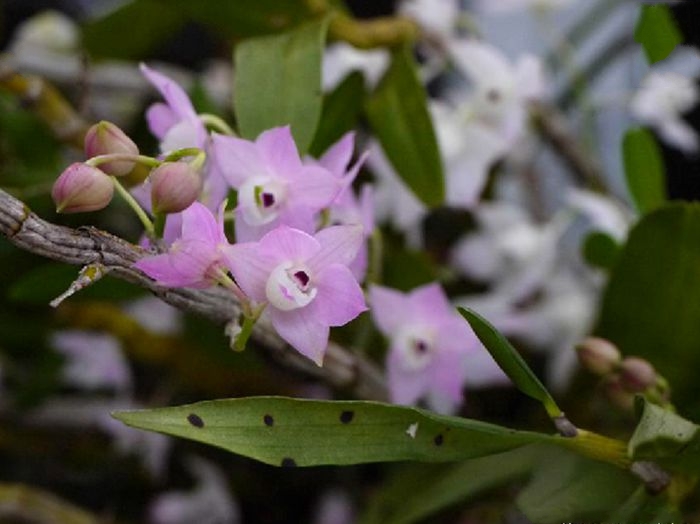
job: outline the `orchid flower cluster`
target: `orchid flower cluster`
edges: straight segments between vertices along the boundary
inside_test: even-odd
[[[152,133],[159,139],[161,154],[157,158],[140,155],[136,144],[114,124],[105,121],[94,125],[85,138],[86,161],[69,166],[57,180],[52,193],[58,212],[70,213],[99,210],[109,204],[115,187],[142,220],[146,233],[143,243],[151,252],[133,265],[164,287],[205,288],[219,284],[232,292],[241,304],[243,319],[233,318],[232,346],[242,350],[255,322],[264,314],[280,337],[306,357],[322,367],[331,327],[345,325],[368,309],[361,283],[368,270],[368,244],[374,225],[372,188],[366,184],[357,196],[351,187],[369,152],[363,154],[353,163],[354,133],[347,133],[318,159],[299,156],[289,125],[266,130],[253,141],[237,137],[225,123],[210,115],[198,115],[184,90],[171,79],[142,64],[141,70],[166,101],[153,104],[145,114]],[[471,361],[479,362],[475,369],[492,374],[494,384],[505,379],[463,320],[456,314],[439,285],[433,284],[407,295],[373,284],[368,291],[374,320],[393,346],[386,362],[392,400],[411,405],[423,398],[438,411],[453,412],[460,404]],[[133,172],[137,163],[150,169],[143,182],[127,191],[118,179]],[[236,242],[230,242],[225,231],[227,218],[233,221]],[[235,192],[237,203],[233,211],[226,211],[228,193]]]

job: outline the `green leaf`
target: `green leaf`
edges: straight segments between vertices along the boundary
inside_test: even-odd
[[[625,172],[627,185],[637,209],[640,213],[646,213],[660,207],[666,202],[665,171],[661,151],[652,133],[645,129],[639,128],[629,130],[624,137],[622,147]]]
[[[436,137],[428,110],[426,93],[416,73],[415,62],[409,48],[403,48],[394,52],[391,65],[379,85],[366,104],[366,111],[369,121],[387,156],[401,178],[419,199],[427,205],[432,207],[442,205],[445,195],[443,167]]]
[[[683,37],[674,19],[669,7],[665,5],[643,5],[635,31],[635,40],[642,45],[648,61],[651,65],[664,59],[683,41]]]
[[[522,392],[541,402],[552,419],[564,415],[548,391],[516,350],[501,333],[496,330],[489,322],[475,312],[466,308],[458,307],[458,311],[467,321],[479,339],[501,368]]]
[[[607,517],[601,521],[607,524],[617,524],[631,522],[663,524],[672,524],[684,521],[678,511],[673,507],[669,500],[667,492],[661,494],[651,495],[644,486],[639,486],[621,506],[617,508]]]
[[[249,39],[237,45],[235,50],[234,107],[241,137],[254,140],[261,132],[276,126],[291,125],[291,130],[301,155],[306,152],[314,136],[321,113],[322,105],[321,78],[321,60],[328,24],[328,18],[298,27],[292,31],[278,35]]]
[[[366,93],[363,75],[356,71],[347,76],[335,89],[325,97],[320,122],[310,149],[311,155],[317,157],[321,155],[345,133],[355,128],[359,120],[362,110]]]
[[[639,485],[639,481],[630,473],[607,464],[591,460],[560,450],[551,450],[546,459],[542,461],[532,480],[518,495],[516,502],[520,509],[533,524],[547,524],[569,522],[595,522],[623,503]]]
[[[672,383],[675,404],[691,417],[700,416],[700,383],[697,379],[697,371],[700,367],[700,352],[697,344],[700,339],[700,223],[700,208],[698,204],[674,203],[646,215],[631,231],[627,242],[619,256],[603,295],[601,311],[595,333],[615,343],[624,354],[637,356],[649,360],[659,373]]]
[[[276,466],[346,465],[372,462],[410,460],[428,462],[454,461],[494,454],[532,443],[557,440],[543,434],[517,431],[473,420],[437,415],[424,410],[374,402],[351,402],[304,400],[279,397],[253,397],[210,401],[177,407],[117,412],[113,416],[130,426],[182,437],[211,445]]]
[[[638,402],[641,410],[641,418],[628,445],[629,454],[636,460],[651,460],[665,468],[697,475],[700,469],[700,427],[674,413],[640,398]]]
[[[180,10],[171,8],[164,9],[162,3],[155,0],[132,0],[103,17],[85,24],[82,29],[82,41],[84,46],[93,57],[104,58],[137,59],[145,57],[167,38],[181,28],[187,21],[187,17]]]
[[[608,270],[612,269],[621,249],[616,239],[604,232],[600,231],[593,231],[585,237],[582,248],[584,258],[589,265],[602,269]]]
[[[482,493],[518,480],[526,476],[544,451],[539,446],[525,446],[525,447],[490,456],[473,459],[454,465],[412,465],[403,467],[386,482],[378,495],[374,497],[367,512],[361,520],[361,524],[407,524],[414,523],[456,504],[464,504]],[[406,493],[419,493],[419,496],[406,498]]]

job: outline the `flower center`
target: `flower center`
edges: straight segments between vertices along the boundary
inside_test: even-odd
[[[259,176],[255,176],[250,178],[240,187],[238,195],[240,208],[242,212],[243,219],[250,225],[264,225],[276,219],[284,202],[286,194],[286,186],[280,181],[269,177]]]
[[[434,335],[430,330],[417,326],[411,326],[400,331],[396,338],[395,346],[402,358],[402,366],[404,370],[414,372],[422,370],[428,366],[433,358],[435,348],[434,345]]]
[[[288,311],[304,307],[313,301],[317,293],[317,289],[311,285],[311,277],[306,267],[290,262],[285,262],[276,267],[272,272],[269,277],[266,284],[266,296],[271,305],[281,310]]]

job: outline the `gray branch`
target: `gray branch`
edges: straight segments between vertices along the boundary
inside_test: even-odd
[[[60,262],[81,266],[96,264],[103,266],[111,275],[144,288],[168,303],[180,309],[201,315],[219,324],[225,324],[240,315],[240,308],[234,296],[224,288],[214,287],[204,290],[162,287],[143,273],[133,268],[133,264],[146,253],[143,249],[111,234],[90,226],[74,229],[50,223],[37,216],[22,202],[0,189],[0,233],[20,249]],[[333,343],[328,346],[324,366],[320,368],[288,346],[274,331],[268,323],[262,318],[256,325],[253,334],[254,341],[264,348],[273,360],[287,368],[322,380],[335,387],[352,389],[358,398],[380,400],[388,398],[382,374],[373,363]]]

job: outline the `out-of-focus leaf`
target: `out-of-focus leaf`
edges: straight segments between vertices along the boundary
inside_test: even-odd
[[[631,231],[627,242],[618,258],[603,296],[600,315],[595,333],[615,343],[624,354],[640,356],[650,361],[662,376],[668,379],[673,389],[674,401],[687,415],[700,416],[700,383],[697,379],[697,371],[700,367],[700,269],[700,206],[696,204],[674,203],[659,209],[645,216]]]
[[[663,60],[684,40],[668,5],[643,5],[641,11],[635,31],[635,40],[642,45],[647,59],[650,64]]]
[[[17,518],[17,522],[23,521],[63,524],[97,524],[99,519],[85,511],[45,491],[25,485],[19,484],[1,483],[0,488],[0,512],[7,518],[7,522],[14,522],[13,516]]]
[[[188,18],[181,10],[170,7],[164,9],[162,3],[156,0],[134,0],[121,6],[105,16],[89,22],[82,27],[82,40],[85,47],[93,57],[104,58],[138,59],[144,57],[158,45],[178,30],[187,22]]]
[[[516,501],[519,508],[533,524],[548,524],[564,522],[596,522],[626,500],[639,484],[638,480],[628,472],[603,463],[587,459],[562,450],[552,449],[546,460],[542,461],[532,480],[519,494]]]
[[[607,270],[612,269],[621,249],[615,238],[604,232],[600,231],[593,231],[585,237],[582,248],[584,259],[592,266]]]
[[[509,343],[507,339],[482,317],[473,311],[459,306],[458,311],[470,325],[474,332],[501,368],[521,391],[542,403],[550,417],[555,418],[563,414],[551,395],[513,346]]]
[[[379,140],[386,155],[401,178],[419,199],[427,205],[432,207],[442,205],[445,195],[443,167],[436,137],[428,110],[425,90],[416,73],[414,59],[409,48],[402,48],[394,52],[391,65],[376,90],[370,97],[366,105],[366,112],[371,126]]]
[[[544,434],[517,431],[473,420],[438,415],[424,410],[375,402],[352,402],[304,400],[279,397],[254,397],[210,401],[177,407],[117,412],[114,417],[131,426],[182,437],[212,445],[276,466],[346,465],[372,462],[408,460],[427,462],[442,462],[468,459],[498,453],[533,443],[558,440]]]
[[[622,147],[626,179],[628,188],[638,211],[643,214],[660,207],[666,202],[665,171],[661,151],[652,133],[645,129],[638,128],[629,130],[624,137]]]
[[[321,113],[322,105],[321,78],[321,60],[328,23],[328,18],[301,26],[284,34],[255,38],[244,41],[235,48],[234,107],[241,137],[254,140],[261,132],[276,126],[289,125],[300,153],[306,152],[314,136]]]
[[[606,524],[617,524],[630,522],[666,524],[671,524],[683,521],[682,517],[678,511],[671,504],[666,493],[658,494],[654,495],[650,494],[644,486],[639,486],[621,506],[617,508],[607,517],[601,521]]]
[[[668,469],[685,472],[697,475],[700,470],[700,428],[695,424],[670,411],[639,398],[639,407],[641,411],[641,417],[628,446],[630,455],[636,460],[651,460]]]
[[[312,155],[318,157],[330,146],[338,140],[345,133],[355,128],[361,114],[364,102],[365,92],[364,79],[361,73],[356,71],[347,76],[335,89],[325,97],[320,121],[310,151]]]
[[[490,456],[473,459],[456,465],[440,466],[414,465],[403,467],[392,476],[372,502],[367,512],[361,520],[361,524],[408,524],[416,522],[456,504],[464,504],[479,494],[525,477],[530,471],[541,455],[543,449],[533,446],[526,447]],[[406,493],[414,493],[419,495],[407,498]]]

